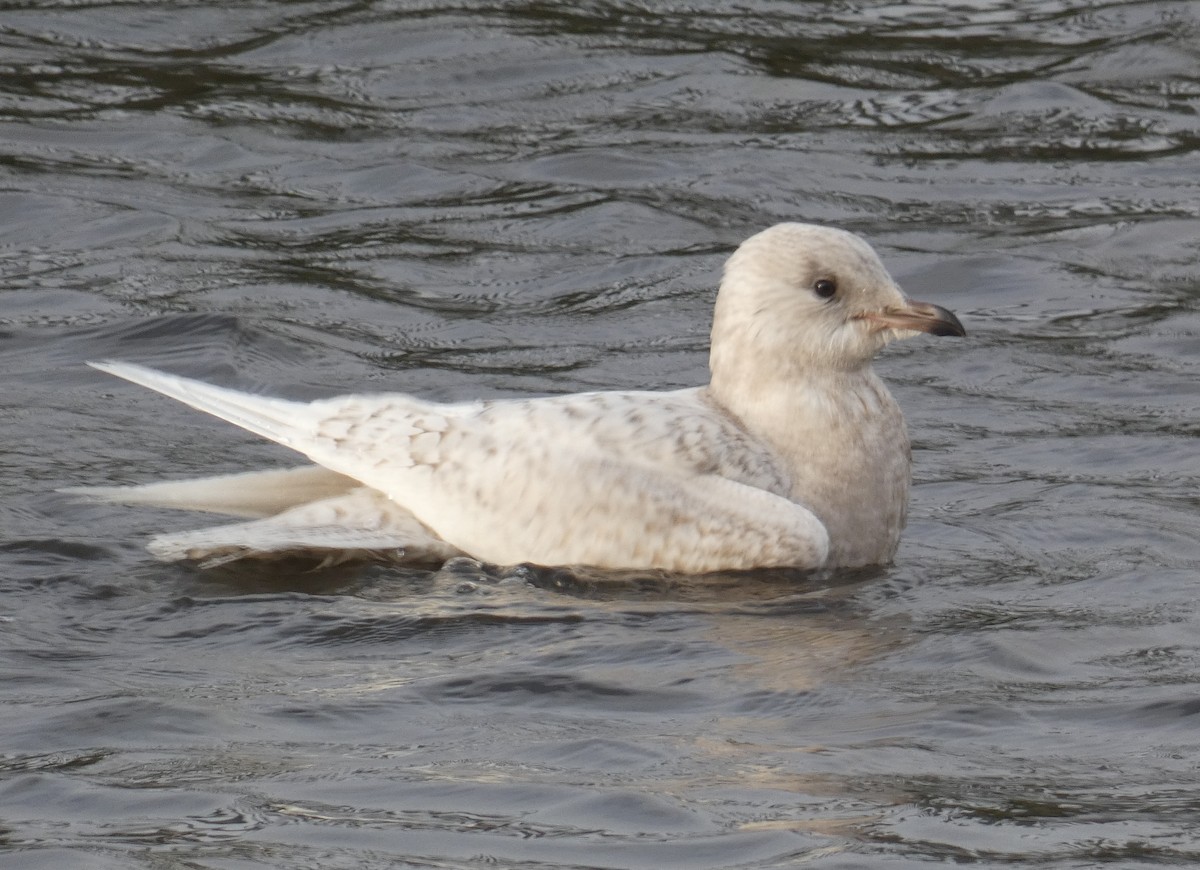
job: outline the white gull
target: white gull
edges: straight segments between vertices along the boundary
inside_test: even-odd
[[[149,549],[164,559],[198,559],[210,565],[242,557],[310,551],[332,555],[369,554],[433,562],[464,554],[496,564],[582,565],[612,569],[656,568],[688,574],[778,566],[806,568],[878,565],[892,560],[905,520],[911,472],[910,444],[900,409],[870,364],[889,340],[921,333],[963,336],[966,331],[950,311],[906,298],[865,240],[840,229],[786,222],[749,237],[728,260],[714,311],[708,386],[669,392],[598,392],[543,398],[440,404],[397,393],[345,396],[305,403],[253,395],[120,362],[93,363],[96,368],[151,388],[302,453],[316,465],[138,486],[78,488],[70,491],[117,501],[223,513],[251,520],[155,538]]]

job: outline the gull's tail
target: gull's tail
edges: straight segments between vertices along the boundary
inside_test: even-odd
[[[147,548],[164,560],[193,559],[210,566],[246,557],[268,558],[290,554],[320,554],[330,561],[367,555],[412,562],[438,562],[461,554],[389,497],[346,476],[318,465],[124,487],[78,487],[63,492],[117,502],[220,513],[252,519],[206,529],[157,536]],[[309,404],[259,396],[216,386],[127,363],[105,362],[88,365],[164,394],[302,453],[312,442],[313,413]]]
[[[191,560],[200,562],[202,567],[211,567],[244,558],[270,558],[299,555],[321,557],[326,565],[364,557],[409,563],[439,563],[462,553],[441,540],[407,511],[378,491],[360,486],[345,494],[298,506],[266,518],[190,531],[157,535],[146,548],[163,561]]]

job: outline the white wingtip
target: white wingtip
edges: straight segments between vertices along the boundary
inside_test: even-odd
[[[166,373],[141,365],[111,360],[87,361],[88,366],[98,370],[135,383],[176,398],[180,398],[168,388],[173,385],[178,389],[184,385],[200,383],[195,381]]]
[[[61,493],[83,499],[185,510],[194,510],[245,517],[267,517],[297,506],[344,494],[360,486],[357,481],[318,466],[244,472],[197,479],[165,481],[132,486],[95,486],[58,489]]]
[[[88,361],[89,366],[153,390],[281,444],[304,451],[296,445],[302,425],[304,404],[256,395],[158,371],[141,365],[114,361]]]

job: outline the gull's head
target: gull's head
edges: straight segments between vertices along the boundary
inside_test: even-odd
[[[874,251],[861,237],[839,229],[799,223],[783,223],[748,238],[727,261],[714,316],[712,362],[714,376],[723,367],[743,368],[733,357],[754,354],[759,364],[809,371],[862,369],[890,340],[920,334],[965,336],[965,331],[957,317],[942,307],[909,299],[890,276]]]

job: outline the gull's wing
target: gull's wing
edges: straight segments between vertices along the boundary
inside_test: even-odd
[[[186,480],[172,480],[129,486],[91,486],[62,488],[58,492],[115,503],[214,513],[253,518],[270,517],[297,506],[319,501],[347,493],[362,486],[359,481],[318,466],[253,471]]]
[[[96,367],[163,393],[303,453],[318,464],[382,492],[449,544],[480,559],[500,563],[586,564],[612,568],[654,567],[691,572],[771,566],[817,567],[828,552],[828,533],[810,510],[785,498],[789,482],[778,460],[696,390],[667,393],[597,393],[517,401],[439,405],[401,394],[350,396],[305,403],[255,396],[123,363],[103,363]]]
[[[265,558],[305,553],[321,554],[331,563],[360,554],[375,555],[402,562],[440,562],[462,553],[440,540],[410,513],[378,490],[318,465],[247,472],[187,480],[173,480],[130,486],[75,487],[58,490],[67,494],[118,503],[207,512],[253,518],[250,522],[229,523],[208,528],[156,536],[147,547],[154,555],[166,560],[194,559],[209,567],[247,557]]]

